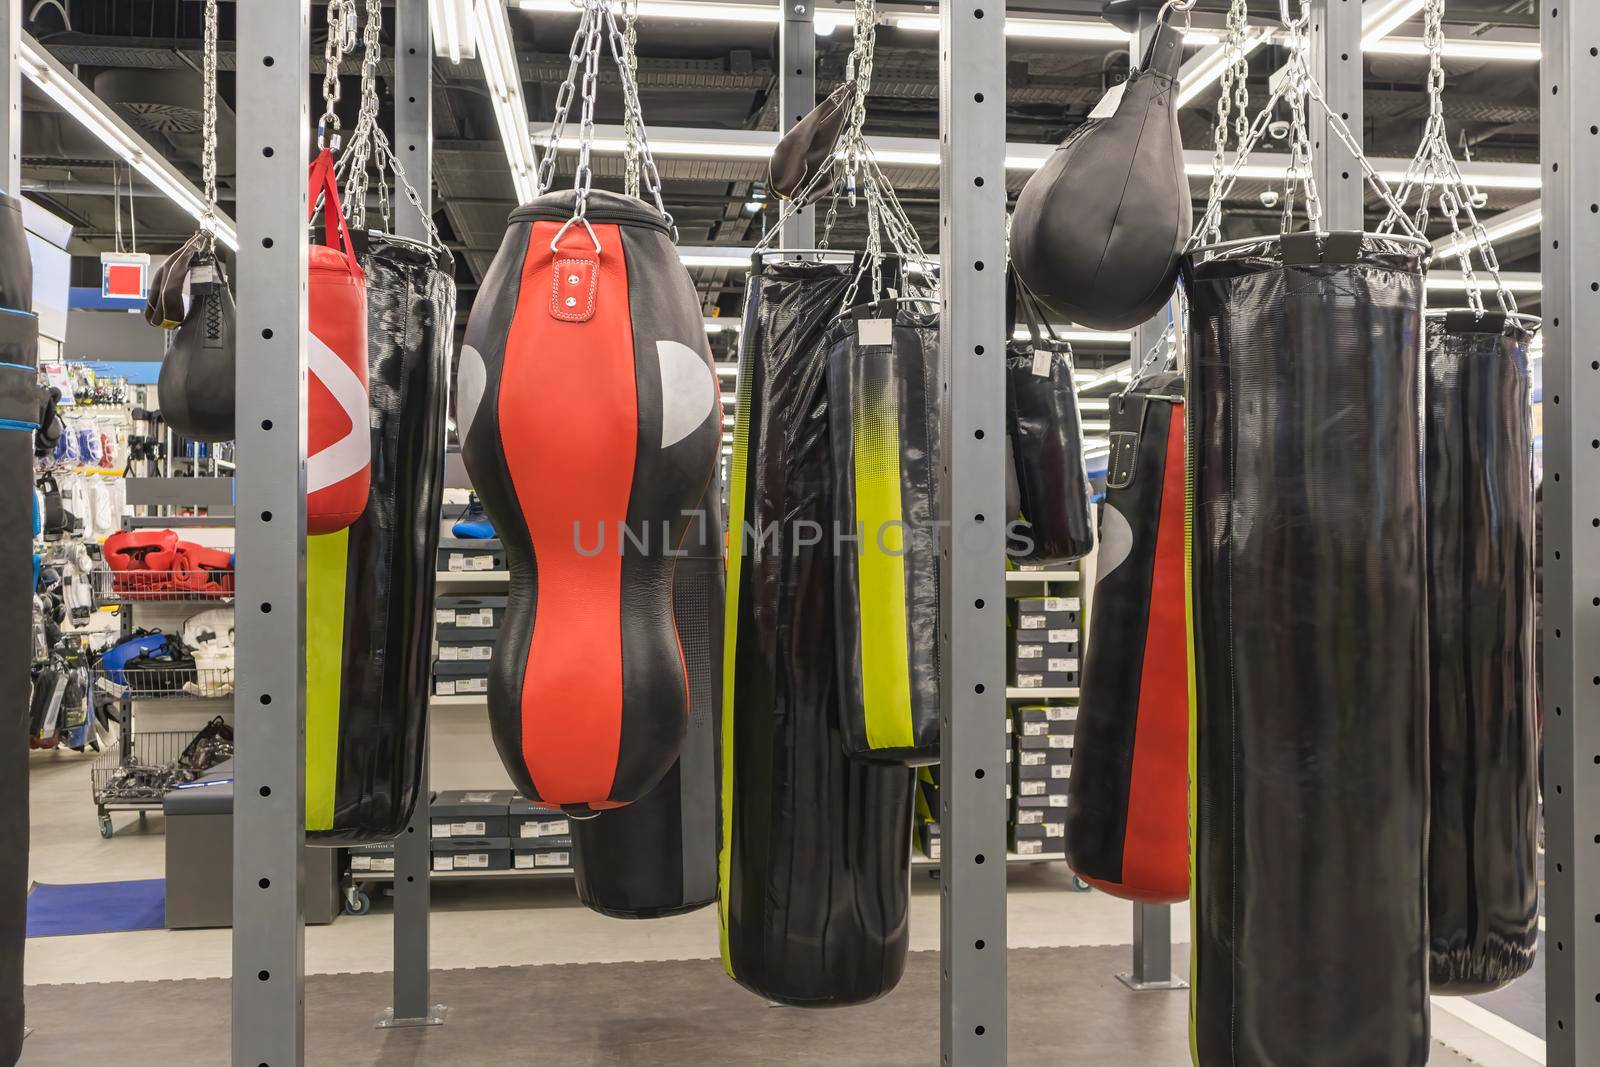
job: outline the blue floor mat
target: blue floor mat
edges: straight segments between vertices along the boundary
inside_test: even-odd
[[[35,883],[29,892],[27,906],[27,934],[29,938],[159,929],[165,926],[165,879],[145,880],[61,885]]]

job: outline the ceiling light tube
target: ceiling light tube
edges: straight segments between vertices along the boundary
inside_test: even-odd
[[[535,195],[536,157],[532,145],[517,56],[513,48],[507,13],[501,0],[473,0],[474,31],[481,65],[505,149],[518,202],[527,204]]]
[[[208,206],[203,193],[169,162],[155,150],[69,71],[55,60],[30,34],[22,33],[18,53],[21,69],[49,98],[141,174],[166,196],[197,220],[205,218]],[[231,250],[238,250],[237,232],[231,219],[219,209],[213,215],[216,238]]]
[[[1496,60],[1537,63],[1541,60],[1541,46],[1536,42],[1521,42],[1466,39],[1444,41],[1443,54],[1446,58]],[[1425,42],[1417,38],[1395,38],[1391,37],[1364,45],[1364,52],[1368,54],[1425,57],[1429,54]]]
[[[430,21],[436,56],[449,59],[453,63],[460,63],[463,58],[473,58],[476,53],[476,40],[472,29],[473,19],[472,8],[474,0],[429,0]]]
[[[1542,280],[1536,275],[1529,276],[1520,274],[1501,273],[1501,283],[1507,291],[1514,293],[1536,294],[1542,292]],[[1458,275],[1434,276],[1427,277],[1426,287],[1429,291],[1452,292],[1465,292],[1468,288],[1466,279]],[[1493,277],[1486,271],[1478,271],[1476,275],[1477,285],[1486,291],[1494,290],[1495,286]]]
[[[1387,36],[1400,26],[1415,17],[1423,7],[1426,0],[1369,0],[1363,6],[1362,15],[1363,27],[1362,48],[1367,49]]]
[[[1532,230],[1538,229],[1542,223],[1542,207],[1540,201],[1534,201],[1529,204],[1482,221],[1485,238],[1491,243]],[[1448,260],[1459,255],[1462,250],[1471,251],[1478,249],[1486,242],[1477,236],[1468,236],[1458,244],[1455,235],[1451,234],[1437,240],[1433,243],[1433,258]]]
[[[1238,47],[1228,48],[1220,44],[1185,63],[1180,74],[1180,89],[1177,99],[1177,107],[1182,108],[1222,77],[1225,71],[1241,56],[1248,57],[1273,37],[1273,31],[1267,27],[1247,30]]]

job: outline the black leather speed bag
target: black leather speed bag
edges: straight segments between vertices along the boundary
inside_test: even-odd
[[[1141,67],[1109,95],[1032,176],[1019,196],[1013,219],[1010,255],[1020,277],[1051,313],[1093,329],[1126,330],[1147,321],[1169,300],[1176,281],[1179,256],[1192,231],[1192,204],[1185,171],[1176,102],[1183,36],[1164,23],[1153,39]]]
[[[206,262],[196,262],[190,273],[190,301],[186,314],[172,335],[171,344],[162,362],[157,385],[162,415],[174,431],[200,441],[225,441],[235,437],[235,303],[219,258]]]

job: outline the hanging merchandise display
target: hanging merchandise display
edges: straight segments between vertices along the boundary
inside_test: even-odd
[[[720,672],[723,636],[724,558],[721,478],[713,477],[682,543],[673,571],[672,599],[676,627],[688,675],[691,719],[677,762],[654,788],[634,803],[590,819],[572,821],[573,863],[579,898],[589,909],[619,918],[658,918],[692,911],[714,902],[717,895],[717,748],[721,698]]]
[[[365,361],[368,409],[359,424],[370,431],[372,473],[361,513],[347,529],[307,538],[306,827],[309,844],[346,846],[390,839],[405,830],[419,797],[424,767],[439,521],[443,487],[449,364],[455,317],[454,265],[429,225],[432,243],[359,228],[367,316]],[[381,4],[368,0],[364,41],[362,115],[340,159],[352,183],[343,203],[355,227],[362,226],[369,159],[386,189],[390,174],[420,211],[420,202],[378,123],[376,72],[381,56]]]
[[[1285,176],[1283,234],[1193,249],[1184,271],[1191,310],[1187,372],[1193,719],[1193,1050],[1200,1067],[1234,1063],[1243,1048],[1258,1062],[1296,1063],[1310,1047],[1322,1061],[1420,1067],[1429,1056],[1426,890],[1428,695],[1422,411],[1423,272],[1431,247],[1407,222],[1401,235],[1323,232],[1306,112],[1311,102],[1329,110],[1309,67],[1310,0],[1302,0],[1287,25],[1289,65],[1230,165],[1199,232],[1206,233],[1280,100],[1291,114],[1292,163]],[[1335,112],[1327,128],[1354,155],[1375,195],[1392,206],[1395,198]],[[1302,193],[1309,230],[1295,233],[1294,204]]]
[[[1185,429],[1182,374],[1163,372],[1140,377],[1111,402],[1111,449],[1101,521],[1101,541],[1075,734],[1067,811],[1066,852],[1073,871],[1090,884],[1116,896],[1152,904],[1175,903],[1189,894],[1188,794],[1189,714],[1184,578],[1184,519]]]
[[[819,180],[836,158],[840,138],[857,101],[857,87],[853,79],[848,78],[783,135],[774,149],[769,165],[768,190],[776,197],[786,200],[797,199],[808,204],[827,192],[827,183]]]
[[[867,1002],[893,989],[903,972],[908,944],[909,873],[914,771],[847,758],[838,724],[845,710],[839,687],[832,539],[809,535],[833,522],[836,470],[831,458],[827,331],[842,314],[859,262],[815,262],[758,256],[750,276],[741,344],[729,505],[730,531],[722,726],[720,914],[723,966],[737,982],[768,1000],[790,1005],[825,1006]]]
[[[1071,345],[1057,336],[1035,298],[1012,271],[1007,284],[1017,312],[1010,317],[1027,325],[1027,339],[1008,341],[1006,361],[1008,470],[1015,492],[1008,492],[1008,556],[1013,563],[1060,564],[1078,560],[1094,549],[1094,536],[1090,509],[1091,489],[1085,464],[1082,432]]]
[[[1459,263],[1465,282],[1466,308],[1428,312],[1425,410],[1430,694],[1430,819],[1427,881],[1431,993],[1473,995],[1498,989],[1531,969],[1538,940],[1535,540],[1533,437],[1528,348],[1539,319],[1519,314],[1515,297],[1504,283],[1495,250],[1473,207],[1473,190],[1463,179],[1449,144],[1443,109],[1444,0],[1424,3],[1424,45],[1430,57],[1429,114],[1422,140],[1396,199],[1406,209],[1415,190],[1414,228],[1425,231],[1434,206],[1451,228],[1447,256]],[[1493,288],[1498,308],[1485,308],[1484,289]]]
[[[177,433],[201,441],[229,440],[234,437],[235,349],[235,307],[232,291],[216,249],[218,0],[206,0],[204,11],[202,169],[206,205],[199,230],[153,273],[144,314],[152,326],[174,331],[157,380],[162,417]]]
[[[33,571],[25,562],[33,553],[33,511],[26,503],[33,495],[34,432],[38,427],[38,318],[33,312],[32,265],[17,198],[0,192],[0,502],[0,556],[8,565],[0,568],[0,691],[15,695],[29,693],[32,635]],[[24,1033],[23,959],[27,908],[29,828],[29,744],[30,700],[12,698],[0,714],[0,836],[0,854],[9,857],[0,872],[0,1064],[15,1064],[20,1057]]]
[[[533,802],[582,815],[631,803],[655,787],[677,759],[691,709],[683,656],[672,616],[672,560],[716,466],[721,419],[720,398],[697,293],[673,246],[674,228],[664,206],[615,12],[604,0],[585,0],[533,200],[517,209],[469,318],[459,370],[457,413],[464,464],[505,549],[511,574],[506,618],[491,666],[488,701],[495,742],[515,786]],[[597,72],[605,39],[621,76],[625,109],[638,119],[642,174],[652,203],[590,188]],[[583,87],[575,189],[552,193],[561,136],[580,77]]]
[[[1101,330],[1127,330],[1150,319],[1172,296],[1182,250],[1191,233],[1192,207],[1177,113],[1178,73],[1183,61],[1183,32],[1166,20],[1173,10],[1187,12],[1195,0],[1168,0],[1140,67],[1111,91],[1030,178],[1016,200],[1010,253],[1018,274],[1046,308],[1070,321]]]

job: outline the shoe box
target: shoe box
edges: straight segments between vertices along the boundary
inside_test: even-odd
[[[437,553],[437,571],[445,573],[463,573],[506,572],[507,564],[502,543],[498,538],[473,539],[441,536]]]
[[[509,806],[515,795],[511,790],[448,790],[437,793],[430,809],[431,835],[433,839],[450,838],[504,838],[510,835]]]
[[[1026,597],[1009,600],[1011,620],[1009,659],[1009,685],[1016,688],[1072,688],[1079,684],[1080,656],[1080,600],[1076,597]]]

